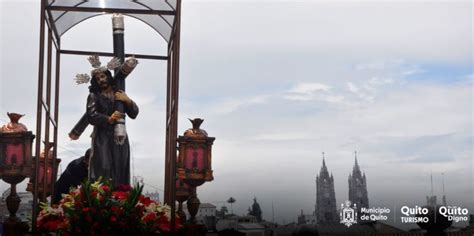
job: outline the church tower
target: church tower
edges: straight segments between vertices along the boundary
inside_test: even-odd
[[[355,153],[355,164],[353,168],[352,174],[349,174],[348,183],[349,181],[349,200],[353,203],[357,204],[357,208],[361,210],[362,207],[367,208],[369,207],[368,194],[367,189],[366,178],[365,173],[362,173],[358,164],[357,157],[357,152],[353,152]]]
[[[337,212],[334,185],[334,180],[332,172],[330,176],[325,163],[324,151],[323,154],[323,164],[319,174],[316,178],[316,200],[315,213],[318,224],[329,224],[338,222],[338,216]]]

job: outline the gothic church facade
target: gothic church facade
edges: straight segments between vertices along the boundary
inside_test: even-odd
[[[317,224],[330,224],[339,223],[339,212],[337,206],[340,206],[336,202],[334,183],[334,177],[329,172],[325,162],[324,152],[323,155],[323,163],[319,175],[316,176],[316,201],[314,214],[316,217]],[[353,204],[354,202],[359,210],[362,207],[369,208],[367,185],[365,173],[361,172],[357,159],[357,153],[355,156],[355,163],[352,172],[349,176],[348,180],[349,186],[349,199]]]

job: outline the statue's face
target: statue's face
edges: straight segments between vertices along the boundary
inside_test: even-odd
[[[99,86],[103,89],[108,88],[110,85],[108,81],[108,77],[106,73],[102,72],[99,72],[95,77]]]

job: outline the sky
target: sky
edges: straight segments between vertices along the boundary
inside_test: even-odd
[[[183,0],[181,42],[179,120],[179,135],[192,126],[187,119],[198,117],[205,119],[202,128],[216,139],[213,149],[213,167],[215,180],[198,188],[198,195],[202,202],[214,203],[219,209],[231,195],[237,200],[233,205],[234,214],[246,214],[255,196],[262,208],[264,218],[271,221],[273,201],[275,218],[280,223],[294,221],[302,209],[308,215],[314,211],[316,189],[315,179],[321,168],[323,151],[328,169],[334,175],[337,204],[348,199],[348,176],[353,167],[355,149],[361,170],[366,173],[370,205],[393,207],[423,205],[431,192],[430,175],[433,175],[433,192],[441,199],[443,175],[448,203],[474,210],[473,110],[473,5],[471,1],[213,1]],[[39,2],[30,0],[0,0],[0,124],[6,123],[6,111],[27,114],[21,121],[35,131],[39,36]],[[144,177],[145,191],[162,191],[164,179],[164,157],[166,82],[166,62],[141,60],[139,66],[127,80],[127,93],[141,107],[138,118],[127,122],[133,161],[132,174]],[[83,154],[90,144],[90,127],[78,141],[70,141],[66,135],[85,110],[87,86],[76,85],[72,80],[77,73],[89,73],[90,66],[85,57],[64,55],[61,59],[60,106],[58,155],[64,168],[67,163]],[[79,24],[62,36],[62,48],[74,50],[92,50],[112,52],[112,37],[110,15],[92,18]],[[125,17],[125,33],[126,53],[166,55],[166,43],[156,32],[138,20]]]

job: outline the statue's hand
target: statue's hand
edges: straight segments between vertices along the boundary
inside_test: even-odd
[[[132,101],[131,100],[124,91],[120,90],[116,92],[115,93],[115,99],[119,101],[121,101],[127,104],[128,105],[130,105]]]
[[[134,57],[129,57],[131,58],[127,58],[126,60],[123,64],[121,68],[121,73],[122,71],[124,75],[127,75],[131,73],[134,69],[137,66],[138,62]]]
[[[130,57],[126,59],[125,64],[129,67],[133,69],[134,68],[135,68],[138,63],[138,60],[134,57]]]
[[[108,122],[111,124],[115,123],[118,120],[123,117],[123,114],[118,111],[114,111],[114,113],[109,117]]]
[[[68,134],[71,140],[76,140],[80,137],[79,136],[71,132],[71,133]]]

